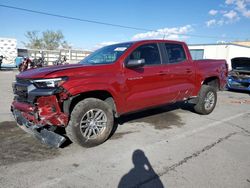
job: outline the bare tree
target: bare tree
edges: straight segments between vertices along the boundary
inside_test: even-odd
[[[25,35],[28,41],[27,43],[24,43],[25,47],[33,49],[40,49],[55,50],[61,47],[62,48],[71,48],[66,41],[65,42],[64,36],[61,31],[54,31],[49,30],[42,32],[42,35],[40,36],[38,31],[28,31]]]
[[[35,49],[39,49],[43,48],[43,43],[41,38],[39,38],[38,34],[40,33],[37,31],[27,31],[27,34],[26,32],[25,36],[28,40],[29,42],[27,43],[23,42],[26,48]]]

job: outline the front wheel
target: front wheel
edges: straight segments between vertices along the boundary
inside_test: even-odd
[[[215,88],[207,85],[202,85],[201,89],[198,96],[198,102],[195,104],[194,109],[197,113],[202,114],[204,115],[209,114],[213,111],[216,105],[217,101],[217,93]]]
[[[88,98],[79,102],[74,108],[71,114],[71,118],[66,130],[67,135],[70,139],[70,140],[79,144],[84,147],[90,147],[98,145],[106,141],[110,134],[112,130],[114,122],[114,118],[112,108],[105,102],[101,100],[94,98]]]

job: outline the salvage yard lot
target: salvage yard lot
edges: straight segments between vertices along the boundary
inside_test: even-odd
[[[228,92],[218,92],[218,103],[213,113],[207,116],[202,116],[192,112],[191,108],[182,103],[167,106],[121,117],[117,121],[117,129],[114,135],[102,145],[92,148],[82,148],[75,144],[71,144],[64,148],[58,149],[52,149],[40,143],[17,127],[9,111],[12,98],[13,98],[11,84],[18,72],[12,71],[0,71],[0,86],[1,90],[0,107],[0,187],[129,187],[133,186],[152,187],[250,187],[250,97],[248,93]]]

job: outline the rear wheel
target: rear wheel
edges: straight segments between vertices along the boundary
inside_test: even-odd
[[[79,102],[74,108],[71,114],[71,118],[69,123],[66,128],[66,132],[71,141],[75,142],[85,147],[90,147],[98,145],[104,142],[109,136],[113,127],[114,121],[113,112],[111,107],[105,102],[101,100],[94,98],[88,98]]]
[[[206,85],[202,85],[201,89],[198,96],[198,102],[195,104],[194,109],[197,113],[207,115],[205,114],[210,114],[214,109],[216,105],[217,100],[217,96],[216,89],[214,87]]]

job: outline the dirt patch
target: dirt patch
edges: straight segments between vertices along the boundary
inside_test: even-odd
[[[115,133],[114,135],[111,135],[113,136],[109,139],[113,140],[122,138],[124,135],[129,134],[136,132],[137,131],[128,131],[126,132]]]
[[[50,148],[47,146],[41,143],[33,137],[19,128],[14,121],[3,121],[5,122],[0,122],[0,136],[1,140],[0,151],[0,165],[5,165],[22,162],[33,161],[45,160],[48,159],[53,158],[60,154],[59,150],[57,149]]]
[[[75,163],[71,165],[76,168],[79,167],[79,164]]]
[[[174,109],[169,107],[165,107],[153,109],[137,113],[125,116],[121,118],[121,124],[125,122],[135,123],[136,122],[144,122],[154,126],[155,129],[168,129],[172,128],[172,126],[182,127],[184,124],[184,122],[182,122],[181,118],[176,111],[178,109],[180,108],[178,108]],[[175,111],[171,111],[174,110],[176,110]]]
[[[163,113],[155,115],[154,115],[140,119],[139,121],[145,122],[150,124],[150,125],[154,126],[155,129],[171,129],[172,127],[173,126],[182,127],[184,124],[181,119],[179,115],[173,112],[166,112],[168,113]]]

